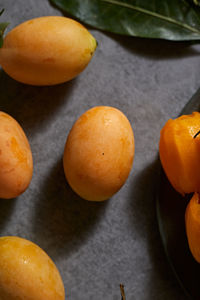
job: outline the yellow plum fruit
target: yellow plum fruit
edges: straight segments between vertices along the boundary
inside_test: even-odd
[[[53,262],[47,254],[37,245],[25,239],[12,236],[0,237],[0,299],[3,300],[65,300],[65,293],[62,280],[58,270]]]
[[[16,120],[6,113],[0,111],[0,198],[7,198],[7,199],[16,197],[21,194],[26,190],[30,183],[32,177],[33,169],[33,162],[31,149],[27,138],[23,130],[19,124]]]
[[[53,85],[65,82],[77,76],[87,66],[91,59],[96,48],[97,44],[95,39],[83,25],[76,21],[69,18],[58,16],[46,16],[27,21],[17,26],[6,35],[4,41],[3,46],[0,50],[0,64],[6,73],[16,80],[23,83],[33,85]]]
[[[131,170],[134,156],[134,137],[132,128],[126,116],[119,110],[113,107],[105,106],[98,106],[90,109],[80,116],[73,126],[68,136],[65,146],[63,160],[65,176],[69,184],[76,193],[86,200],[96,201],[100,201],[108,199],[120,189],[126,181]]]

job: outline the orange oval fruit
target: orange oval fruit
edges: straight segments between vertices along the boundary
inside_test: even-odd
[[[67,17],[55,16],[44,16],[39,18],[35,18],[22,23],[11,30],[5,37],[3,46],[0,50],[0,63],[4,71],[14,79],[18,81],[26,84],[43,86],[44,85],[53,85],[62,83],[72,79],[82,72],[86,67],[92,58],[97,46],[96,40],[86,28],[78,22]]]
[[[173,187],[180,193],[183,195],[187,193],[196,192],[200,192],[200,137],[199,133],[200,127],[200,113],[194,112],[190,115],[183,115],[173,120],[172,119],[168,120],[161,131],[160,135],[159,152],[161,163],[166,174]]]
[[[200,263],[200,197],[198,193],[194,193],[194,194],[186,208],[185,219],[186,232],[189,246],[191,252],[196,261]]]
[[[16,120],[12,117],[4,112],[0,111],[0,198],[8,199],[17,197],[25,191],[28,187],[31,181],[32,176],[33,172],[33,161],[31,149],[27,138],[22,128]]]
[[[87,200],[94,201],[102,201],[108,199],[118,191],[124,184],[131,170],[134,156],[134,137],[132,128],[126,116],[119,110],[113,107],[105,106],[98,106],[90,109],[80,116],[73,126],[67,138],[63,159],[64,169],[66,178],[69,184],[78,195]]]
[[[8,236],[4,237],[0,237],[0,299],[5,300],[65,300],[65,292],[63,282],[57,267],[47,254],[37,245],[25,239],[14,236]]]

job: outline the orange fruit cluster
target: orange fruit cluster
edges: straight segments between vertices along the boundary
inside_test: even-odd
[[[200,112],[194,112],[190,115],[183,115],[173,120],[169,119],[162,129],[160,135],[159,151],[161,163],[168,179],[176,191],[177,191],[183,195],[190,193],[194,193],[186,209],[185,218],[186,233],[190,250],[196,261],[200,263]]]

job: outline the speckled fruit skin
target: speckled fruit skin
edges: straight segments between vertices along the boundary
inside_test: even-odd
[[[65,293],[63,283],[59,273],[54,263],[44,251],[37,245],[27,240],[17,237],[9,236],[0,238],[0,299],[3,300],[65,300]]]
[[[134,137],[132,128],[126,116],[119,110],[115,108],[107,106],[97,106],[87,111],[76,121],[69,134],[66,142],[63,159],[65,176],[69,184],[76,193],[86,200],[96,201],[100,201],[108,199],[122,187],[126,180],[131,170],[134,156]]]
[[[7,199],[17,197],[25,191],[29,185],[32,177],[33,171],[33,162],[31,149],[27,138],[23,130],[17,121],[9,115],[5,113],[0,111],[0,198],[5,198]]]
[[[0,50],[0,64],[6,73],[16,80],[26,84],[35,85],[53,85],[65,82],[73,78],[83,71],[88,64],[92,57],[97,45],[96,41],[86,28],[76,21],[69,18],[58,16],[46,16],[44,17],[36,18],[25,22],[12,29],[5,37],[3,46]]]

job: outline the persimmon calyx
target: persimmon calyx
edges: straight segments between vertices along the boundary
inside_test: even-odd
[[[200,133],[200,129],[193,137],[195,139]]]

